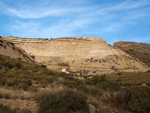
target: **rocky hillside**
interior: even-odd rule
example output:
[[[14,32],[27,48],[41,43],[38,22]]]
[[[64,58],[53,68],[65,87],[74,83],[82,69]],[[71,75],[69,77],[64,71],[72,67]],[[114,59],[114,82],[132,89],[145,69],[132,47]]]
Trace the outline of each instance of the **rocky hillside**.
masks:
[[[143,62],[150,67],[150,44],[143,43],[129,42],[123,42],[122,41],[114,43],[114,47],[117,47],[124,51],[128,54],[137,59],[138,59]]]
[[[43,66],[36,65],[32,63],[25,62],[15,59],[0,55],[0,113],[49,113],[49,111],[53,111],[50,113],[150,113],[150,97],[149,99],[150,91],[150,72],[128,73],[118,73],[99,75],[94,76],[90,77],[83,77],[83,79],[78,79],[78,77],[69,74],[61,73],[49,70]]]
[[[34,62],[34,61],[33,57],[32,57],[23,50],[15,46],[14,43],[9,42],[5,40],[4,41],[2,37],[0,37],[0,55],[11,56],[9,57],[21,60],[30,62]]]
[[[0,113],[49,113],[49,111],[53,113],[150,113],[150,71],[144,72],[136,72],[139,71],[144,71],[148,68],[143,64],[139,60],[132,57],[121,50],[108,45],[104,40],[98,38],[80,37],[69,38],[53,39],[27,39],[11,37],[2,37],[0,40],[0,55],[0,65]],[[47,65],[47,67],[65,71],[65,69],[71,70],[76,69],[80,72],[88,71],[92,73],[94,70],[98,70],[93,74],[97,74],[113,72],[118,72],[120,73],[105,74],[93,76],[81,77],[75,76],[71,74],[68,74],[47,69],[45,65],[38,65],[33,63],[29,63],[30,55],[35,55],[35,60],[40,63]],[[17,47],[23,48],[28,54],[21,49]],[[29,62],[25,62],[17,59],[28,61]],[[71,63],[72,59],[75,61]],[[127,72],[120,72],[125,71]]]
[[[120,72],[132,72],[145,71],[147,70],[147,66],[143,63],[141,62],[137,59],[132,58],[132,57],[121,50],[113,47],[107,44],[103,39],[91,37],[75,37],[67,38],[47,39],[32,39],[26,38],[6,37],[1,37],[5,40],[9,41],[13,43],[18,47],[24,50],[29,54],[32,56],[35,56],[35,61],[41,64],[47,65],[46,66],[50,69],[57,70],[67,72],[75,73],[79,75],[94,75],[107,73]]]

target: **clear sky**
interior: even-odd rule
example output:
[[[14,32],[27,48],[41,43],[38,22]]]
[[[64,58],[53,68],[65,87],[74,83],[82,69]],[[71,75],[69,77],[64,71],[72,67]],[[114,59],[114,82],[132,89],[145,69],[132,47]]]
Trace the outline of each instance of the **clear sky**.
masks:
[[[86,36],[97,37],[105,39],[110,45],[117,41],[132,41],[137,42],[150,43],[150,0],[0,0],[0,36],[13,36],[33,38],[52,38],[67,37]]]

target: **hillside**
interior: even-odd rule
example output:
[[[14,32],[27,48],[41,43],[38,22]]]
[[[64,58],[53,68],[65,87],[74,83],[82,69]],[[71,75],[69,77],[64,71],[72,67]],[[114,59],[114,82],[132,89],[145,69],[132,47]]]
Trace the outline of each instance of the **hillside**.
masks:
[[[107,44],[103,39],[91,37],[71,37],[67,38],[47,39],[34,39],[26,38],[6,37],[1,37],[5,40],[9,41],[13,43],[18,47],[22,49],[28,53],[30,55],[35,57],[35,61],[39,63],[39,64],[46,65],[49,69],[62,71],[65,72],[80,75],[94,75],[107,73],[128,72],[143,72],[147,70],[147,66],[143,63],[138,60],[136,60],[124,52],[119,49],[117,49]]]
[[[149,69],[137,59],[127,54],[121,50],[114,47],[108,45],[103,39],[87,37],[62,38],[56,39],[27,39],[12,37],[2,37],[0,40],[0,109],[0,113],[150,113],[150,71],[146,70]],[[93,68],[98,72],[90,74],[96,76],[77,76],[80,70],[80,75],[89,73],[81,73],[81,70],[88,70],[93,72]],[[71,72],[71,69],[79,69],[73,73],[68,73],[61,72],[60,73],[61,69],[66,69]],[[86,61],[86,66],[83,61],[88,58]],[[75,60],[74,63],[70,63],[70,61]],[[139,71],[147,71],[147,72],[141,72]],[[34,61],[39,63],[33,63]],[[46,62],[50,60],[52,62]],[[125,70],[121,70],[122,67]]]
[[[130,73],[120,73],[94,76],[91,78],[86,77],[78,79],[77,77],[72,75],[53,71],[49,70],[44,66],[39,66],[32,63],[25,62],[15,59],[0,55],[0,112],[3,113],[52,113],[48,111],[53,111],[53,113],[115,113],[113,112],[120,113],[133,113],[142,112],[149,113],[150,109],[149,105],[150,99],[149,100],[150,91],[149,87],[150,87],[150,72]]]
[[[19,59],[23,61],[31,62],[35,62],[34,61],[33,57],[32,57],[27,53],[23,50],[22,49],[15,46],[14,43],[9,42],[2,39],[2,37],[0,37],[0,55],[3,55],[8,56],[12,58]]]
[[[150,44],[143,43],[129,42],[121,42],[123,41],[114,43],[114,45],[112,46],[117,47],[120,49],[124,51],[128,54],[132,56],[133,58],[138,59],[146,64],[150,67]]]

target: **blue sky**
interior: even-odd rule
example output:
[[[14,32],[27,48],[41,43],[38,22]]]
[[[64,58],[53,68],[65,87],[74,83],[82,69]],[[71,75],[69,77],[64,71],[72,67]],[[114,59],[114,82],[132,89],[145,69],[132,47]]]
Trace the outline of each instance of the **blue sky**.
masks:
[[[150,0],[0,0],[0,36],[13,36],[33,38],[52,38],[67,37],[84,36],[97,37],[105,39],[110,45],[117,41],[132,41],[137,42],[150,43]]]

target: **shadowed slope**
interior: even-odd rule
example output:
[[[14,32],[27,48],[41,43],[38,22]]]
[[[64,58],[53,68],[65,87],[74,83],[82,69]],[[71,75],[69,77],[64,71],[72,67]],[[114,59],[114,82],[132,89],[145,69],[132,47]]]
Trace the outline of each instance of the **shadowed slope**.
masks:
[[[34,62],[34,59],[28,54],[23,50],[17,47],[12,43],[5,40],[3,40],[0,36],[0,54],[3,55],[8,56],[12,58],[23,60],[23,61]]]
[[[114,47],[116,47],[120,48],[120,49],[125,51],[125,52],[133,57],[138,59],[146,64],[150,67],[150,44],[141,43],[131,42],[121,42],[123,41],[114,43]]]

